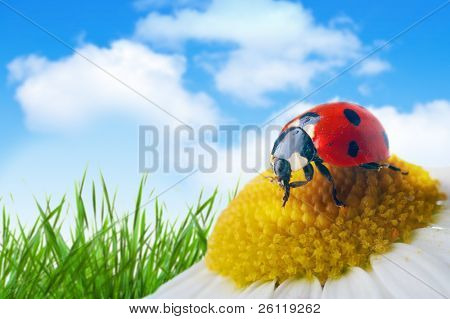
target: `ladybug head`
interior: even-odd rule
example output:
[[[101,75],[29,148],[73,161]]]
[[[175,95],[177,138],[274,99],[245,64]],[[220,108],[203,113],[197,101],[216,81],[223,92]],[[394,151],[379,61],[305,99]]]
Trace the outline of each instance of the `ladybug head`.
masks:
[[[289,197],[291,187],[297,187],[290,183],[292,171],[296,171],[302,169],[306,171],[310,169],[310,162],[315,160],[317,157],[317,151],[311,138],[301,127],[291,127],[281,132],[274,144],[271,155],[271,162],[278,184],[284,189],[285,193],[283,200],[283,206],[285,205]]]
[[[317,157],[317,151],[311,138],[306,131],[299,127],[291,127],[281,133],[275,142],[272,150],[271,161],[274,172],[277,176],[280,182],[291,176],[291,172],[302,169]]]

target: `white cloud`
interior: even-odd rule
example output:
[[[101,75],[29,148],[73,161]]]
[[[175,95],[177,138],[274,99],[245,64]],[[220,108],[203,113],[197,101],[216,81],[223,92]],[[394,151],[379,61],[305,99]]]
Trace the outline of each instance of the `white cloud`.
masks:
[[[9,72],[8,79],[11,82],[18,82],[23,81],[30,76],[34,74],[38,74],[41,71],[48,67],[48,60],[44,57],[32,54],[25,57],[20,57],[15,59],[10,63],[9,63],[7,67]]]
[[[222,91],[254,104],[268,104],[267,93],[289,88],[306,89],[318,75],[327,73],[360,55],[362,48],[360,41],[352,31],[342,28],[329,27],[318,24],[311,13],[299,4],[285,1],[257,0],[244,1],[234,0],[214,0],[205,11],[186,9],[178,11],[172,16],[153,12],[137,23],[135,37],[148,41],[155,45],[180,49],[187,40],[227,44],[236,49],[226,49],[229,54],[228,61],[215,74],[216,85]]]
[[[385,106],[371,109],[384,126],[389,136],[391,152],[397,154],[406,160],[429,167],[450,165],[450,149],[448,146],[450,139],[450,101],[446,100],[436,100],[426,103],[416,104],[410,112],[399,112],[397,107],[391,106]]]
[[[28,127],[37,130],[65,130],[78,127],[103,116],[119,115],[138,120],[143,124],[168,123],[179,123],[114,79],[75,54],[53,61],[43,57],[32,55],[15,59],[8,65],[10,78],[18,82],[16,97],[24,111]],[[191,125],[210,123],[215,123],[217,117],[213,101],[205,93],[191,93],[184,89],[181,79],[185,68],[185,60],[182,56],[157,54],[142,44],[125,40],[120,40],[112,43],[110,47],[104,48],[88,44],[78,49],[79,52],[183,121]]]
[[[358,92],[362,95],[364,96],[368,96],[370,95],[372,90],[371,89],[369,85],[367,84],[360,84],[357,88]]]
[[[382,60],[378,58],[370,58],[363,61],[356,70],[355,72],[358,76],[359,75],[371,76],[379,74],[383,72],[389,71],[391,69],[391,65],[386,61]]]
[[[134,0],[133,3],[134,7],[139,10],[145,10],[151,8],[172,8],[177,9],[187,7],[202,8],[206,6],[209,0]]]
[[[329,26],[333,28],[337,27],[346,26],[347,26],[356,31],[360,28],[358,26],[349,16],[342,14],[339,15],[333,18],[329,21]]]

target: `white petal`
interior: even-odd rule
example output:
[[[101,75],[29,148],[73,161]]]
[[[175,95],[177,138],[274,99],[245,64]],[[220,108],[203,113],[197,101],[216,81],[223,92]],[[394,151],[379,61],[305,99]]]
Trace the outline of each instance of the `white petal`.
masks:
[[[430,175],[434,178],[438,179],[440,183],[440,189],[446,194],[448,198],[444,201],[443,206],[444,204],[444,210],[437,215],[434,224],[441,227],[450,229],[450,166],[445,168],[428,168]]]
[[[281,299],[293,299],[297,298],[306,299],[313,299],[320,298],[322,292],[322,288],[318,279],[314,277],[312,280],[306,279],[292,279],[284,281],[280,286],[276,288],[274,298]]]
[[[224,299],[237,298],[241,292],[234,284],[231,280],[227,278],[217,274],[211,273],[211,279],[208,286],[207,284],[203,289],[204,290],[199,291],[195,298],[210,299]]]
[[[429,168],[427,169],[431,176],[439,180],[441,184],[441,189],[448,195],[450,195],[450,167],[447,167],[443,168]]]
[[[241,292],[236,298],[249,299],[263,299],[272,298],[274,294],[275,284],[274,280],[270,282],[266,282],[262,283],[260,282],[256,282],[252,284],[243,290]]]
[[[428,254],[422,250],[411,245],[397,243],[393,245],[393,250],[383,255],[373,256],[370,258],[374,273],[377,279],[394,298],[446,298],[450,297],[450,267],[443,262]]]
[[[332,298],[336,299],[347,298],[387,298],[391,296],[387,292],[374,277],[373,272],[368,272],[358,267],[352,267],[350,271],[341,278],[328,280],[325,284],[323,291],[322,298]]]
[[[450,209],[446,208],[445,210],[439,213],[436,217],[436,219],[433,224],[439,227],[443,228],[450,229]],[[448,206],[448,203],[447,204]]]
[[[447,265],[450,265],[450,228],[446,229],[442,229],[431,227],[426,228],[418,229],[414,232],[414,238],[411,244],[416,247],[417,247],[439,259],[443,260]]]
[[[206,268],[203,260],[202,260],[161,286],[154,294],[149,297],[154,298],[183,298],[191,292],[192,286],[196,285],[203,280],[206,273]]]
[[[202,298],[206,297],[211,298],[231,298],[239,294],[239,290],[235,289],[232,282],[221,276],[210,271],[202,260],[160,287],[153,295],[149,296],[149,298],[169,298],[173,299],[182,298]]]

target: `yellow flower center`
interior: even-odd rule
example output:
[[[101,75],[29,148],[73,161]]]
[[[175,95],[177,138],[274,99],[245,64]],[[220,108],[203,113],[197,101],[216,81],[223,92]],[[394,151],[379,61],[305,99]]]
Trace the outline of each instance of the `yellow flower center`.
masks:
[[[336,182],[339,198],[344,200],[347,206],[343,208],[336,207],[330,195],[330,184],[316,171],[313,181],[305,186],[291,190],[291,196],[285,208],[281,208],[283,192],[279,186],[270,182],[261,175],[257,177],[247,185],[220,215],[208,243],[206,262],[209,269],[232,279],[237,285],[242,287],[256,281],[275,280],[279,283],[289,278],[311,277],[315,276],[323,283],[329,278],[336,278],[342,275],[349,267],[356,266],[368,268],[370,254],[387,252],[392,242],[406,242],[410,239],[411,231],[429,224],[440,207],[438,201],[444,198],[438,187],[438,182],[432,179],[426,171],[419,167],[401,160],[394,156],[390,159],[391,163],[409,172],[406,176],[388,169],[378,171],[370,171],[359,168],[347,168],[329,167]],[[294,174],[292,181],[305,179],[301,172]],[[273,175],[269,170],[263,176]]]

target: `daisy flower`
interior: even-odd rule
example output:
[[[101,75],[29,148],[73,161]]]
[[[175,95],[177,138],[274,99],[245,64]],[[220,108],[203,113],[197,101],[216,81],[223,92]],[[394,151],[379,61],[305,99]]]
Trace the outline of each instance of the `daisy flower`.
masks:
[[[150,297],[156,298],[450,298],[450,215],[444,192],[449,192],[450,170],[438,172],[439,181],[434,179],[422,168],[406,162],[394,156],[390,159],[391,163],[410,173],[406,176],[389,170],[369,171],[358,168],[330,168],[338,186],[339,197],[345,199],[346,207],[338,208],[331,199],[329,183],[319,174],[306,186],[293,189],[289,200],[285,207],[281,207],[282,190],[261,175],[257,177],[247,185],[220,215],[208,242],[208,251],[204,259],[162,286]],[[295,180],[302,179],[302,173],[296,173]]]

